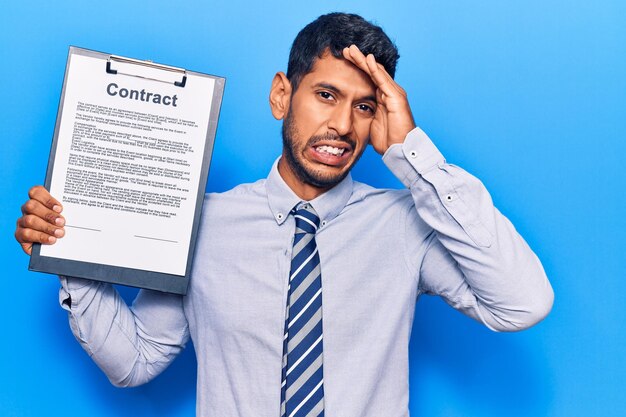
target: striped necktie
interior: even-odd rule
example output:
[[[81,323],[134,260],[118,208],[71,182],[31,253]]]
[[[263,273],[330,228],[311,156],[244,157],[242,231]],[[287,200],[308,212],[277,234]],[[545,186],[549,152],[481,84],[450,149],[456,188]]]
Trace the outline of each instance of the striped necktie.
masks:
[[[322,317],[322,295],[320,261],[315,240],[315,234],[321,221],[309,203],[301,203],[292,211],[296,224],[289,281],[283,350],[283,363],[281,397],[281,417],[317,417],[324,416]]]

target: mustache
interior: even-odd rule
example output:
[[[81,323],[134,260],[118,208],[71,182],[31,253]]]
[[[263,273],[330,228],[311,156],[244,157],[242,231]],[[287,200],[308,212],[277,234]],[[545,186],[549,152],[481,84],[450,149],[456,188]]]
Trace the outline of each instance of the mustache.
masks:
[[[316,135],[311,137],[308,141],[307,146],[314,146],[318,143],[324,141],[336,141],[343,142],[349,145],[353,150],[356,146],[356,141],[349,137],[344,135],[342,136],[334,134],[329,132],[322,135]]]

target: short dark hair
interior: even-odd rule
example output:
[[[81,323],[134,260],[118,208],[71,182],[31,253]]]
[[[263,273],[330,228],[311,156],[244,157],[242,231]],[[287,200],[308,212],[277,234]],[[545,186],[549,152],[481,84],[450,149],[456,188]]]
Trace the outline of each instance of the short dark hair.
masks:
[[[327,50],[336,58],[343,58],[343,49],[354,44],[366,55],[373,54],[376,59],[393,78],[399,56],[397,48],[381,28],[355,14],[337,13],[330,13],[321,16],[303,28],[296,37],[292,45],[289,57],[287,76],[292,85],[294,92],[303,77],[311,71],[316,60],[322,57]]]

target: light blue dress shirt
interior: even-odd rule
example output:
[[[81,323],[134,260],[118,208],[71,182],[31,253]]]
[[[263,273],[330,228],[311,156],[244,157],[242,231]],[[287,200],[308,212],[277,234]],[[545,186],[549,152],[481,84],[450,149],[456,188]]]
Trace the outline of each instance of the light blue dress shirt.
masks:
[[[404,144],[392,146],[382,159],[408,189],[381,191],[348,178],[311,202],[322,222],[316,237],[323,276],[324,364],[325,416],[330,417],[408,417],[408,347],[416,300],[421,293],[440,295],[452,306],[496,331],[513,331],[527,328],[544,318],[552,307],[553,292],[538,259],[507,219],[494,206],[482,183],[460,168],[446,163],[428,137],[418,127],[408,135]],[[130,309],[111,285],[72,278],[61,278],[60,302],[69,312],[71,328],[84,348],[115,385],[130,386],[145,383],[157,375],[174,359],[191,336],[198,360],[197,415],[210,417],[278,417],[280,413],[282,346],[290,260],[295,223],[289,211],[300,201],[280,177],[276,162],[267,178],[220,194],[206,195],[188,295],[180,297],[142,289]]]

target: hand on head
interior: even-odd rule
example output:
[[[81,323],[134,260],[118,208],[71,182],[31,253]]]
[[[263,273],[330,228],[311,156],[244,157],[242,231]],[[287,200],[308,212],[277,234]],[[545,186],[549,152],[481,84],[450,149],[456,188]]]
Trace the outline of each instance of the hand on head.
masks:
[[[65,218],[60,214],[62,211],[62,205],[50,195],[48,191],[42,186],[35,186],[29,190],[29,200],[21,207],[22,215],[17,221],[15,237],[26,254],[31,255],[33,243],[54,244],[58,238],[64,237],[65,232],[63,227],[65,224]]]
[[[370,143],[378,153],[383,154],[392,144],[402,143],[409,132],[415,128],[415,124],[405,90],[395,82],[382,65],[377,62],[372,54],[365,56],[355,44],[343,49],[343,57],[370,76],[377,89],[376,93],[377,105],[375,116],[370,128]]]

